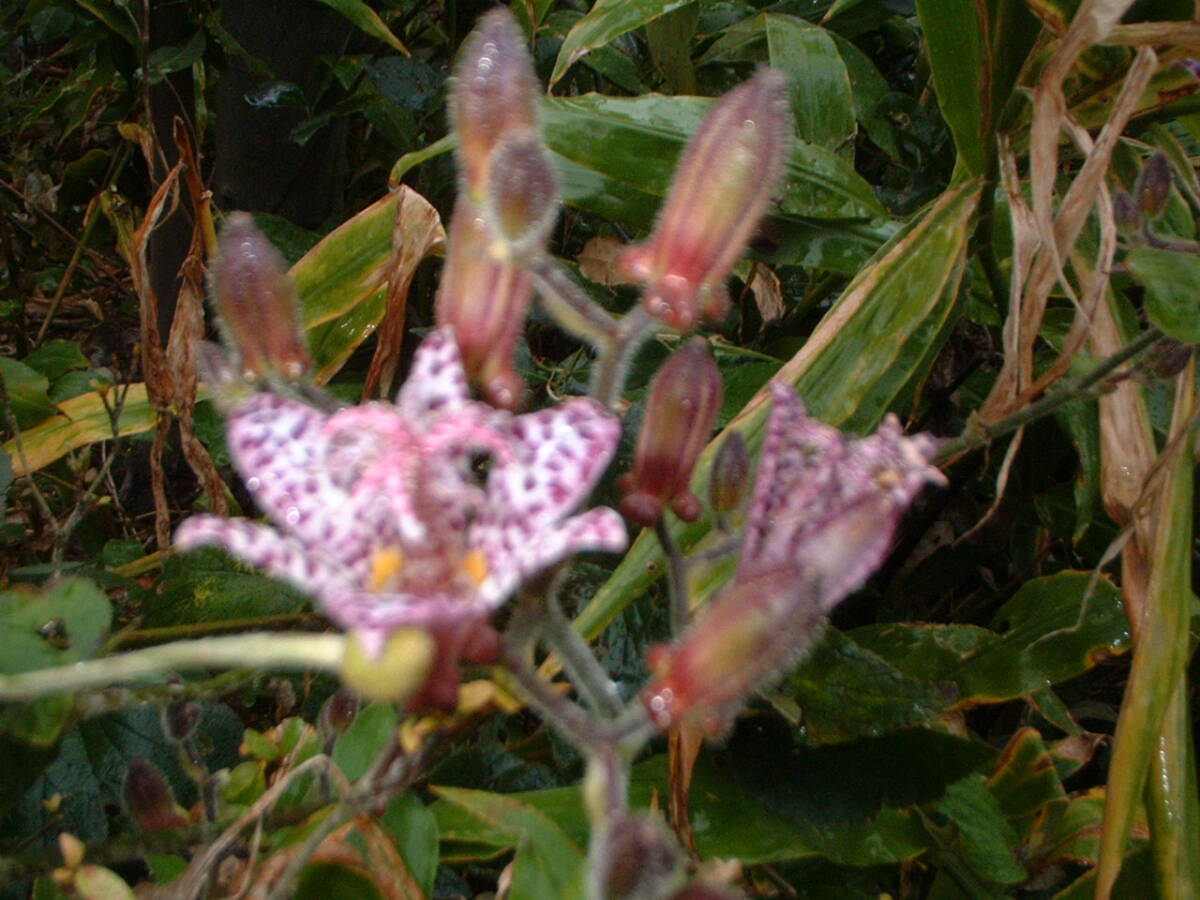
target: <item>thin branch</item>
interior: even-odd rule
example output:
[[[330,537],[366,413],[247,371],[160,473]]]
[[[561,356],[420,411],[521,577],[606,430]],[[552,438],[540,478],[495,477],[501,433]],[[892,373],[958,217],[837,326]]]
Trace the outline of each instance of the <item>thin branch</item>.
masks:
[[[934,464],[949,463],[965,453],[980,447],[1048,415],[1060,407],[1076,400],[1093,398],[1096,393],[1095,388],[1112,374],[1124,363],[1136,357],[1165,336],[1158,328],[1150,328],[1116,353],[1100,362],[1084,375],[1066,382],[1027,407],[994,423],[971,422],[961,436],[944,444],[933,459]]]

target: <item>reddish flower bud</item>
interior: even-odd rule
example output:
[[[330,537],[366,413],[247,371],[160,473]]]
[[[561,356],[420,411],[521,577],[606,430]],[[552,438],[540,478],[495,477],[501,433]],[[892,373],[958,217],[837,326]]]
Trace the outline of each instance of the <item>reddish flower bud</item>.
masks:
[[[452,218],[446,259],[435,303],[435,313],[438,325],[452,325],[468,378],[497,407],[511,409],[517,406],[524,394],[524,386],[513,364],[516,342],[523,328],[533,292],[532,276],[520,267],[496,261],[488,253],[489,237],[487,229],[469,201],[460,198]]]
[[[619,486],[624,496],[619,509],[628,518],[643,525],[654,525],[667,505],[684,521],[694,521],[701,512],[700,501],[689,490],[689,483],[698,458],[710,435],[723,395],[722,377],[702,338],[693,338],[669,357],[652,380],[643,424],[636,446],[633,472],[621,478]]]
[[[162,722],[163,731],[169,739],[176,743],[180,743],[191,738],[202,717],[202,710],[199,704],[192,701],[174,701],[167,704],[163,711]]]
[[[1141,225],[1141,213],[1137,204],[1129,194],[1119,189],[1113,194],[1113,210],[1115,223],[1120,230],[1129,232],[1138,230]]]
[[[468,40],[456,68],[449,106],[453,130],[457,138],[457,154],[465,191],[473,202],[481,203],[493,161],[493,150],[505,136],[514,132],[536,132],[538,84],[524,40],[513,16],[506,8],[498,7],[484,16]]]
[[[608,824],[592,848],[592,877],[595,881],[595,888],[590,895],[609,900],[636,900],[665,897],[682,882],[682,853],[676,840],[664,826],[652,816],[641,814],[631,814],[614,819]]]
[[[744,496],[749,476],[750,464],[749,454],[744,439],[739,432],[731,431],[724,440],[713,462],[710,477],[710,501],[714,512],[723,513],[733,511],[739,506]]]
[[[792,128],[785,75],[770,69],[762,69],[751,79],[718,100],[683,153],[653,236],[646,244],[628,249],[618,264],[632,278],[647,285],[643,300],[648,310],[674,328],[688,331],[701,316],[712,321],[724,317],[729,302],[723,284],[757,227],[780,178],[790,145]]]
[[[1162,213],[1168,201],[1172,184],[1171,166],[1166,156],[1161,153],[1155,153],[1145,164],[1139,176],[1135,190],[1139,209],[1149,219],[1154,219]]]
[[[492,173],[487,185],[484,219],[495,241],[491,250],[493,256],[505,261],[518,261],[541,249],[554,224],[558,209],[557,181],[553,168],[542,144],[533,131],[505,138],[492,153]]]
[[[303,375],[311,363],[298,315],[299,308],[297,296],[280,255],[257,227],[249,213],[230,214],[221,235],[212,274],[212,286],[221,327],[227,341],[237,354],[241,373],[246,379],[257,380],[272,374],[295,380]]]
[[[318,727],[323,736],[330,738],[343,733],[350,727],[358,713],[360,706],[359,698],[350,690],[343,688],[337,691],[328,698],[322,706],[318,718]]]
[[[133,756],[122,787],[123,799],[130,815],[140,829],[148,832],[185,825],[189,822],[176,803],[173,793],[166,779],[154,765],[139,757]]]
[[[719,887],[702,882],[698,882],[688,886],[673,896],[670,900],[745,900],[746,895],[735,888],[725,885]]]

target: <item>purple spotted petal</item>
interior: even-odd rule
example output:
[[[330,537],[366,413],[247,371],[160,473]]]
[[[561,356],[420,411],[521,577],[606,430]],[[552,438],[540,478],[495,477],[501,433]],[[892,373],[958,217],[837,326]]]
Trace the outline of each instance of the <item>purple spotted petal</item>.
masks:
[[[511,529],[498,535],[488,535],[489,546],[481,546],[488,563],[488,575],[479,588],[479,595],[486,604],[494,606],[504,601],[520,582],[531,575],[577,552],[586,551],[604,551],[619,552],[627,546],[627,532],[622,518],[611,508],[597,508],[571,518],[530,538],[523,529]]]
[[[255,502],[275,523],[305,546],[321,547],[325,553],[348,567],[361,563],[365,543],[378,526],[366,516],[352,513],[349,496],[336,477],[345,469],[329,465],[330,446],[324,432],[327,416],[301,403],[269,393],[254,394],[229,417],[228,442],[233,460]]]
[[[789,387],[773,383],[774,406],[768,426],[737,577],[743,582],[773,571],[794,567],[815,585],[815,602],[829,610],[883,562],[899,519],[924,485],[945,480],[928,462],[936,446],[928,437],[905,438],[896,419],[890,416],[876,434],[857,440],[806,416],[801,402]]]
[[[336,561],[327,560],[312,548],[267,526],[240,519],[230,519],[207,515],[193,516],[180,525],[175,534],[174,544],[177,549],[184,550],[206,545],[218,545],[242,561],[317,597],[326,602],[353,587],[344,570]]]
[[[596,402],[585,398],[577,398],[557,407],[518,417],[511,424],[513,459],[494,464],[487,483],[492,516],[485,516],[479,526],[485,528],[524,527],[530,536],[539,529],[551,525],[577,506],[590,492],[608,464],[620,436],[620,422]]]
[[[443,327],[429,334],[423,341],[415,354],[409,377],[398,392],[396,403],[402,416],[415,423],[458,413],[471,402],[460,353],[451,328]]]
[[[345,630],[355,630],[366,652],[374,657],[379,654],[391,633],[402,627],[430,627],[445,623],[456,623],[483,615],[487,610],[465,601],[459,594],[435,593],[425,595],[376,593],[358,590],[341,592],[327,603],[326,611],[330,618]]]

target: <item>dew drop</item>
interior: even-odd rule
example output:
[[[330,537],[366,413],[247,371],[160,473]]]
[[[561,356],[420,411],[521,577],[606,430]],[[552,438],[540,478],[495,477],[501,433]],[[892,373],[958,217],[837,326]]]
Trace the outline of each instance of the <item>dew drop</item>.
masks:
[[[253,492],[258,490],[261,486],[261,481],[257,476],[247,479],[246,483],[247,489]]]
[[[299,522],[300,518],[300,512],[298,508],[293,506],[288,509],[285,516],[285,520],[288,525],[293,526]]]

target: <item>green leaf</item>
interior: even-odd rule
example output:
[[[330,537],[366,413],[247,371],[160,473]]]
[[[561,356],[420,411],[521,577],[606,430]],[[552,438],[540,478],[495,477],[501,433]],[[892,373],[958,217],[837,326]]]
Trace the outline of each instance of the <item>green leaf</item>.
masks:
[[[848,40],[835,32],[826,32],[832,37],[845,66],[852,90],[855,116],[871,140],[893,160],[900,161],[901,153],[891,119],[881,109],[881,105],[891,90],[886,80],[869,56]]]
[[[431,896],[439,862],[439,839],[436,817],[414,792],[407,791],[391,801],[380,819],[381,824],[388,830],[409,871],[427,896]]]
[[[697,3],[691,3],[646,23],[646,31],[651,57],[662,76],[669,92],[673,94],[694,94],[698,92],[698,85],[691,59],[691,42],[695,34],[698,21]]]
[[[960,685],[963,703],[997,702],[1025,695],[1080,674],[1106,658],[1124,652],[1129,646],[1128,625],[1119,590],[1104,577],[1093,578],[1093,573],[1069,571],[1028,581],[997,613],[993,624],[1005,629],[998,640],[989,642],[948,674]]]
[[[631,189],[653,199],[665,196],[684,145],[699,126],[714,101],[707,98],[648,95],[629,99],[589,93],[578,97],[546,99],[542,106],[544,139],[554,154],[575,165],[563,172],[563,199],[585,209],[643,227],[650,225],[657,204],[644,196],[632,203],[633,215],[620,215],[623,195]],[[885,214],[870,185],[855,173],[851,165],[825,149],[800,140],[793,151],[778,204],[783,215],[815,219],[871,219]]]
[[[1049,805],[1062,805],[1067,801],[1067,795],[1055,767],[1053,758],[1038,731],[1030,726],[1019,730],[1005,747],[996,770],[989,779],[989,786],[1010,825],[1020,834],[1028,834],[1040,813]]]
[[[23,363],[4,357],[0,357],[0,377],[19,428],[25,429],[42,422],[58,411],[48,397],[49,382],[44,375]]]
[[[348,780],[353,781],[361,777],[394,733],[397,725],[397,714],[393,704],[378,702],[366,706],[357,714],[347,730],[338,737],[332,753],[333,758]]]
[[[883,659],[831,627],[823,639],[780,688],[780,692],[795,700],[800,708],[803,736],[814,743],[829,743],[876,735],[914,726],[937,723],[938,713],[953,700],[952,694],[924,681],[908,677]]]
[[[391,31],[375,11],[364,0],[318,0],[337,11],[365,33],[387,44],[399,52],[407,56],[409,52],[403,44]]]
[[[928,52],[940,108],[954,138],[961,162],[970,174],[978,176],[984,172],[989,123],[987,119],[988,111],[983,102],[983,88],[986,82],[985,39],[981,32],[975,4],[965,4],[956,0],[917,0],[917,11]]]
[[[467,814],[467,822],[460,816],[450,818],[451,826],[446,828],[439,817],[439,830],[447,837],[464,838],[480,843],[503,841],[503,846],[517,849],[513,864],[512,897],[516,900],[535,900],[539,898],[566,897],[572,889],[584,855],[579,846],[566,835],[553,818],[513,796],[447,787],[433,787],[434,791],[444,802]],[[472,834],[470,820],[474,820],[477,826]]]
[[[24,364],[39,372],[52,382],[73,369],[85,368],[91,364],[76,342],[62,339],[56,339],[47,342],[33,351],[23,360]]]
[[[41,469],[75,449],[113,438],[113,429],[109,411],[99,394],[88,393],[57,404],[57,414],[22,433],[19,453],[15,439],[4,444],[3,449],[13,458],[15,474],[19,476]],[[125,436],[146,432],[155,426],[155,414],[148,401],[144,384],[132,384],[107,393],[109,403],[115,403],[123,395],[118,422],[119,434]],[[0,358],[0,372],[6,361]]]
[[[1151,322],[1169,336],[1185,343],[1200,343],[1200,260],[1193,255],[1150,247],[1137,247],[1126,255],[1126,268],[1146,289],[1146,310]]]
[[[590,10],[568,33],[561,46],[550,79],[550,88],[563,77],[567,69],[591,50],[606,44],[614,39],[663,15],[688,4],[692,0],[597,0]]]
[[[141,609],[144,625],[152,627],[243,619],[298,612],[310,606],[306,595],[281,582],[250,570],[217,548],[200,548],[186,553],[170,556],[164,564],[161,590],[146,595]]]
[[[374,880],[366,874],[336,863],[314,862],[305,866],[297,881],[294,897],[298,900],[384,900]]]
[[[975,874],[989,882],[1002,885],[1013,885],[1025,880],[1026,872],[1016,858],[1018,836],[1005,819],[999,803],[989,790],[983,776],[976,773],[950,786],[935,808],[957,825],[958,837],[952,848]]]
[[[47,587],[40,595],[32,595],[17,589],[0,594],[0,625],[36,637],[43,633],[53,633],[56,641],[66,644],[60,652],[63,661],[81,661],[91,657],[111,624],[112,608],[107,596],[93,583],[84,579],[72,577],[62,579]],[[6,644],[5,665],[11,666]],[[7,668],[6,671],[27,671],[23,668]]]
[[[846,66],[831,35],[824,29],[792,16],[769,14],[764,16],[770,64],[789,76],[792,109],[798,135],[805,140],[832,151],[848,148],[851,152],[856,128],[854,95]]]

